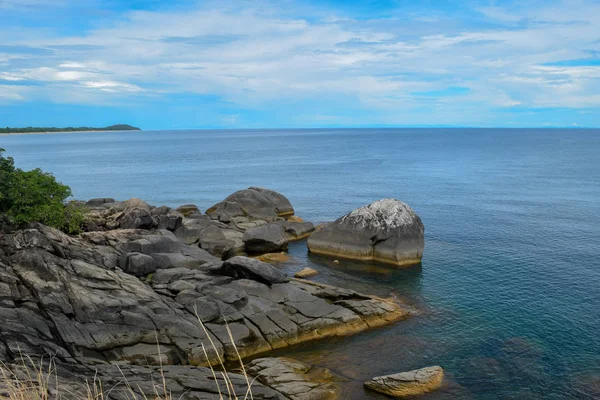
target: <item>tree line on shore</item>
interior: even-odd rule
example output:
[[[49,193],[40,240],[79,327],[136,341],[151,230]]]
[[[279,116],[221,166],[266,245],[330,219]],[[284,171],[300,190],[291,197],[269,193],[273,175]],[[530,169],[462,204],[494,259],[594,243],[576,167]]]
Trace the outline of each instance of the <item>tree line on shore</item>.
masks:
[[[115,131],[136,130],[140,130],[139,128],[124,124],[118,124],[105,127],[66,127],[62,128],[56,127],[30,127],[14,128],[8,127],[4,128],[0,128],[0,133],[25,133],[48,132],[68,132],[91,131]]]

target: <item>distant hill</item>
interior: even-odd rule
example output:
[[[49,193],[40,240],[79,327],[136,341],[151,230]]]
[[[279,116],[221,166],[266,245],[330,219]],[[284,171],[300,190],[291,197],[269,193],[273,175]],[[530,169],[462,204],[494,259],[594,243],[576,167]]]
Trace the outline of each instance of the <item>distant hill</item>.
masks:
[[[124,124],[118,124],[105,127],[98,128],[90,127],[67,127],[63,128],[51,127],[35,127],[13,128],[8,127],[4,128],[0,128],[0,133],[27,133],[50,132],[71,132],[94,131],[121,131],[142,130],[139,128]]]

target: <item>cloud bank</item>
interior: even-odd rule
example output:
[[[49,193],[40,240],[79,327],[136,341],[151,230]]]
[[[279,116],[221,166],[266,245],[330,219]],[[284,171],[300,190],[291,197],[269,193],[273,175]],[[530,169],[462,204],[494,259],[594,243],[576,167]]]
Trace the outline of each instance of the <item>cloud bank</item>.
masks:
[[[92,108],[157,107],[167,104],[193,128],[203,124],[190,116],[194,109],[211,109],[207,126],[304,126],[421,125],[495,126],[600,124],[591,114],[600,110],[600,6],[596,1],[532,2],[483,6],[476,2],[434,9],[396,4],[365,10],[332,3],[328,6],[294,2],[183,2],[176,7],[156,1],[147,9],[128,9],[111,2],[91,1],[84,6],[72,6],[69,1],[0,0],[0,11],[10,23],[0,29],[0,105],[14,107],[77,104]],[[146,125],[169,128],[169,123],[147,120]],[[286,117],[268,119],[268,114]]]

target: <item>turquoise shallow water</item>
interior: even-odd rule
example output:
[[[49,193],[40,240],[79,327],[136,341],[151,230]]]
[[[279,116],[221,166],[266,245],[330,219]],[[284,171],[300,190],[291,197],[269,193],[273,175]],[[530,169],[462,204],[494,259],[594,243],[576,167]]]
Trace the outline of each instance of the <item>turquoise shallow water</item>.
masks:
[[[309,256],[303,242],[293,244],[289,250],[297,264],[283,266],[293,273],[299,264],[309,264],[321,272],[317,280],[385,296],[393,295],[417,307],[421,315],[395,325],[346,338],[296,346],[292,356],[328,367],[343,377],[345,398],[380,398],[362,390],[362,380],[375,376],[439,363],[448,373],[444,389],[423,398],[524,399],[590,399],[600,395],[600,130],[406,129],[400,130],[313,130],[141,132],[0,136],[0,144],[22,169],[41,167],[72,187],[76,198],[111,197],[122,199],[136,196],[156,205],[194,203],[205,209],[236,190],[253,185],[268,187],[287,195],[301,217],[315,222],[332,220],[357,207],[383,197],[396,197],[410,204],[422,218],[426,229],[426,248],[422,265],[400,270],[346,262],[336,265],[324,258]]]

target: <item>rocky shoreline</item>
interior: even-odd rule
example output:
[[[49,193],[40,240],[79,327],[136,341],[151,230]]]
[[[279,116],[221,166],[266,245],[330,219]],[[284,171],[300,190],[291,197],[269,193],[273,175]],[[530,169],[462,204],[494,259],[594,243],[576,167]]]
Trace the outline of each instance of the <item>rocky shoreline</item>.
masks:
[[[0,234],[0,348],[0,360],[8,364],[18,363],[19,353],[37,357],[52,353],[64,379],[78,375],[89,378],[95,374],[108,382],[115,380],[114,366],[118,365],[128,380],[147,383],[134,390],[139,394],[152,395],[148,376],[156,372],[156,364],[164,367],[167,389],[186,398],[212,398],[218,394],[208,365],[218,365],[220,359],[232,361],[307,341],[352,334],[405,319],[411,313],[399,302],[302,279],[289,278],[275,266],[247,256],[286,250],[288,242],[305,238],[314,231],[314,225],[295,217],[292,205],[283,195],[266,189],[250,188],[234,193],[202,214],[196,205],[188,205],[177,208],[153,207],[138,199],[119,202],[112,199],[96,199],[79,203],[89,210],[84,233],[74,237],[40,224],[9,234]],[[275,386],[262,379],[273,390],[256,383],[253,387],[253,398],[330,398],[331,387],[318,382]],[[254,364],[254,370],[269,368],[294,370],[301,377],[307,370],[291,361],[283,364],[272,360]],[[243,397],[246,382],[238,375],[233,388]]]

